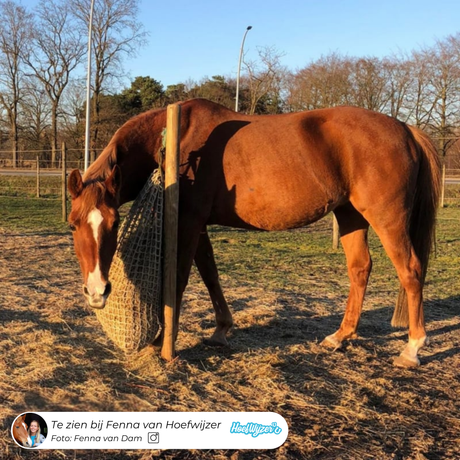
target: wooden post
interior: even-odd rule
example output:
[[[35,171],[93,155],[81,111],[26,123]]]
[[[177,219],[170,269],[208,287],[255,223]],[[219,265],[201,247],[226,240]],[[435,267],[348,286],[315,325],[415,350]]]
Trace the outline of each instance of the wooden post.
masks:
[[[440,207],[443,208],[444,208],[445,199],[445,195],[446,177],[446,169],[445,158],[443,158],[442,167],[442,181],[441,194],[441,198]]]
[[[445,139],[441,137],[439,139],[439,148],[438,146],[440,156],[441,158],[441,192],[441,202],[439,203],[442,209],[444,206],[444,198],[446,186],[446,162],[445,147],[444,143]]]
[[[67,200],[66,171],[66,146],[65,142],[62,143],[61,152],[62,174],[61,188],[62,202],[62,218],[63,222],[67,222]]]
[[[39,198],[40,198],[40,170],[39,155],[37,155],[36,158],[37,165],[36,166],[36,197]]]
[[[168,361],[175,359],[176,317],[177,313],[176,296],[177,264],[178,207],[179,203],[179,163],[180,141],[180,120],[181,108],[179,104],[172,104],[167,107],[167,123],[165,169],[164,234],[163,238],[164,244],[163,289],[164,317],[163,342],[161,352],[162,358]]]
[[[332,245],[333,249],[338,249],[339,245],[339,228],[337,219],[335,215],[333,213],[333,238]]]
[[[439,142],[439,151],[441,155],[442,167],[441,191],[440,203],[440,207],[443,208],[444,207],[445,195],[445,182],[446,166],[444,147],[444,139],[440,137]]]

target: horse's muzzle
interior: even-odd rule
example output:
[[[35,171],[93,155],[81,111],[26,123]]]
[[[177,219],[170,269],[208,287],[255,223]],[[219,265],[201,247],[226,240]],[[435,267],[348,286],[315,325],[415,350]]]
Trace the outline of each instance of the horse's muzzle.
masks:
[[[86,286],[83,286],[83,293],[88,304],[91,308],[98,309],[104,309],[107,299],[111,292],[112,286],[110,282],[108,282],[105,287],[103,294],[96,293],[92,295],[89,292]]]

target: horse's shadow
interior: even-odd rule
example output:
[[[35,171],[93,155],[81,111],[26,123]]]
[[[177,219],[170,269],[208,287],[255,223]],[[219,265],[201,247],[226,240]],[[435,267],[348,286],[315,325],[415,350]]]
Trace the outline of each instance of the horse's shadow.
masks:
[[[268,349],[276,343],[277,347],[286,348],[292,345],[297,345],[312,342],[321,342],[326,336],[335,332],[339,327],[343,318],[344,309],[340,310],[336,304],[332,305],[335,311],[327,315],[321,315],[308,308],[299,308],[292,306],[301,303],[305,305],[332,303],[330,299],[318,297],[293,295],[288,291],[279,291],[275,308],[276,314],[265,325],[257,324],[241,327],[235,326],[229,335],[229,347],[209,347],[203,342],[179,351],[181,358],[192,361],[207,358],[216,354],[230,358],[242,350],[250,349],[255,350]],[[359,341],[365,342],[406,341],[408,332],[407,328],[398,329],[392,328],[390,323],[394,309],[393,305],[387,305],[377,308],[365,309],[362,314],[358,333]],[[460,305],[460,296],[453,296],[446,299],[438,299],[425,302],[425,318],[429,338],[434,338],[460,330],[460,323],[436,326],[435,323],[448,321],[458,316],[455,310],[455,304]],[[459,354],[460,346],[424,357],[425,363],[441,360]],[[239,311],[249,307],[255,298],[249,297],[236,300],[231,306],[233,311]],[[201,325],[204,331],[212,326],[209,320],[203,318]],[[348,346],[345,342],[343,350]],[[444,307],[451,304],[451,308]]]

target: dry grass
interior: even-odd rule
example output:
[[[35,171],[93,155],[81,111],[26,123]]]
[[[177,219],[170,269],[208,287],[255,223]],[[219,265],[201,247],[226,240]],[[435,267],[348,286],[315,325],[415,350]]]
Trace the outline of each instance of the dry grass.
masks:
[[[215,229],[212,235],[227,297],[233,311],[236,326],[230,336],[231,347],[217,350],[203,345],[201,340],[212,333],[214,321],[209,299],[197,275],[193,273],[182,310],[181,327],[178,343],[179,359],[167,365],[148,352],[128,360],[106,339],[93,313],[85,309],[80,291],[80,275],[69,234],[59,231],[53,233],[16,231],[0,220],[0,354],[0,405],[1,409],[0,458],[6,460],[29,458],[44,460],[61,459],[224,459],[413,459],[460,459],[460,402],[460,365],[459,270],[460,238],[458,231],[459,209],[447,209],[442,213],[438,235],[438,257],[432,264],[426,294],[427,327],[432,344],[421,352],[422,367],[413,371],[392,367],[391,360],[404,346],[407,331],[393,330],[388,326],[397,289],[394,272],[373,237],[374,273],[360,327],[361,337],[349,343],[345,350],[332,353],[323,349],[318,343],[340,325],[348,285],[342,253],[329,250],[329,221],[298,233],[261,234]],[[286,443],[275,451],[53,451],[25,452],[15,446],[8,432],[15,415],[26,411],[276,411],[286,419],[291,429]]]

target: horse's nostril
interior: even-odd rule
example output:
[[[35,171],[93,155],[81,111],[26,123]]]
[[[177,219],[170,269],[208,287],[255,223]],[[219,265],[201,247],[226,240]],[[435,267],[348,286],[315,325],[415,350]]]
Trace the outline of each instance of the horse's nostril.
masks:
[[[101,292],[97,292],[93,294],[92,295],[86,285],[83,286],[83,292],[85,296],[93,298],[93,297],[97,297],[101,296],[106,297],[111,293],[112,287],[111,283],[109,282],[104,286],[104,290],[102,294],[99,293]]]
[[[103,295],[103,296],[107,296],[111,293],[112,287],[111,283],[109,281],[106,285]]]

